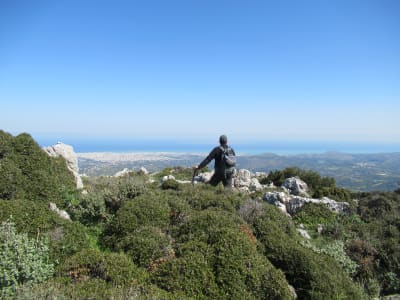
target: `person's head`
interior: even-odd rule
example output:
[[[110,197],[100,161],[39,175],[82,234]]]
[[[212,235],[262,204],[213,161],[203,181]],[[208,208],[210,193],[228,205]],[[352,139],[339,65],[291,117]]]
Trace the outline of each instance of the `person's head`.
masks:
[[[227,141],[227,136],[225,135],[221,135],[219,139],[220,144],[223,146],[223,145],[227,145],[228,139]]]

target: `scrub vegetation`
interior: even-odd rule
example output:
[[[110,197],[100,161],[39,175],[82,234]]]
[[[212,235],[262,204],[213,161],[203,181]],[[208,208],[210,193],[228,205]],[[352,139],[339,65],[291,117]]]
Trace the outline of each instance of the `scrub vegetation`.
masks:
[[[0,245],[1,249],[0,294],[2,298],[17,299],[294,299],[296,294],[299,299],[366,299],[400,292],[400,191],[356,193],[336,187],[334,180],[299,169],[294,169],[271,172],[265,180],[276,182],[294,173],[308,183],[314,195],[331,196],[338,200],[351,202],[352,208],[348,215],[339,215],[315,204],[306,205],[290,218],[275,207],[262,201],[259,193],[253,194],[226,191],[221,187],[172,183],[161,185],[158,180],[152,182],[149,175],[132,172],[121,178],[107,177],[89,177],[84,180],[86,194],[75,190],[73,178],[63,160],[48,157],[27,133],[14,137],[0,130]],[[64,220],[47,208],[50,200],[70,214],[72,221]],[[190,180],[191,172],[183,168],[174,171],[179,179]],[[301,225],[310,232],[311,240],[304,240],[295,229]]]

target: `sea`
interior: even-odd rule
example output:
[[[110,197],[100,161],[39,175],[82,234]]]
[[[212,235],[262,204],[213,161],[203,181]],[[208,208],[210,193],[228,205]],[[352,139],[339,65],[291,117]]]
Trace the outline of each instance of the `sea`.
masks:
[[[157,140],[143,139],[95,139],[73,138],[70,137],[59,140],[47,137],[46,138],[34,137],[40,146],[49,146],[61,142],[73,146],[75,152],[79,153],[96,152],[112,152],[121,153],[136,152],[145,153],[150,152],[197,153],[208,153],[218,144],[192,141],[175,140],[161,139]],[[254,155],[268,153],[282,155],[313,154],[329,152],[356,153],[389,153],[400,152],[400,143],[357,142],[335,141],[278,141],[251,141],[234,143],[230,144],[238,155]]]

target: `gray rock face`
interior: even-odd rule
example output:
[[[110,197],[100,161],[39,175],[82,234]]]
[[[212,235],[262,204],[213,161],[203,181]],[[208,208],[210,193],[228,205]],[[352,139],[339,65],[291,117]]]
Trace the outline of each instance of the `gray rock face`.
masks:
[[[64,144],[65,143],[58,142],[58,143],[52,146],[46,147],[42,149],[50,156],[55,157],[61,156],[66,160],[68,169],[72,172],[74,176],[76,181],[76,185],[78,189],[82,189],[83,185],[82,180],[78,172],[79,171],[78,167],[78,163],[77,156],[72,146]]]
[[[308,192],[308,187],[306,183],[300,179],[296,177],[292,177],[290,178],[286,178],[281,187],[285,188],[291,193],[289,194],[295,195],[309,197]]]

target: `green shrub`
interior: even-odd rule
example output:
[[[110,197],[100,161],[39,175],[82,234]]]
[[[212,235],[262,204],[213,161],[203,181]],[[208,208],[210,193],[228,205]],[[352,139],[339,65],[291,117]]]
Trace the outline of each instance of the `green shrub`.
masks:
[[[0,297],[3,298],[12,297],[19,285],[25,283],[40,282],[44,281],[54,273],[54,266],[49,260],[49,249],[46,242],[41,239],[30,239],[27,234],[18,234],[12,222],[2,222],[0,229]]]
[[[306,226],[306,227],[315,231],[319,224],[329,224],[334,223],[338,215],[328,209],[325,205],[321,204],[307,203],[293,216],[293,220],[298,224],[302,224]]]
[[[24,198],[32,200],[44,200],[56,202],[59,206],[61,203],[62,195],[64,190],[71,190],[75,189],[75,180],[73,175],[68,169],[65,160],[60,157],[49,157],[32,138],[29,134],[24,133],[14,137],[0,130],[0,141],[2,150],[0,156],[0,198],[5,199],[9,199]]]
[[[186,299],[188,298],[183,295],[179,294],[171,294],[153,285],[147,284],[132,284],[121,286],[117,286],[114,284],[105,282],[104,280],[94,278],[84,281],[74,282],[66,281],[62,278],[56,278],[45,283],[26,286],[22,286],[18,291],[16,296],[16,300],[46,299],[68,300],[73,299],[102,299],[106,300],[147,299],[161,299],[165,300]]]
[[[159,286],[159,287],[171,292],[182,291],[188,296],[198,298],[206,297],[216,299],[218,294],[218,289],[215,282],[213,270],[208,264],[207,259],[199,253],[194,252],[189,256],[182,257],[168,261],[164,264],[160,266],[152,276],[152,281]]]
[[[324,244],[318,247],[312,244],[308,243],[303,243],[303,245],[312,250],[316,253],[325,254],[335,259],[335,261],[339,263],[343,270],[350,276],[355,275],[358,270],[358,264],[349,257],[346,252],[344,242],[339,240],[335,240],[334,242],[328,243],[325,242]]]
[[[111,213],[115,213],[124,203],[137,197],[141,195],[146,192],[145,178],[142,176],[129,176],[125,177],[122,177],[115,180],[115,179],[110,180],[107,189],[105,190],[104,197],[105,203],[107,207]]]
[[[120,239],[135,232],[140,226],[151,226],[163,228],[167,227],[170,222],[170,208],[167,201],[159,194],[146,193],[124,204],[118,211],[114,218],[106,228],[102,236],[102,241],[107,247],[114,248]]]
[[[83,281],[96,278],[103,280],[106,282],[118,285],[124,285],[129,283],[135,279],[137,280],[140,273],[138,269],[124,253],[104,253],[97,250],[89,249],[84,249],[67,259],[64,264],[60,268],[60,275],[63,276],[69,277],[75,281]]]
[[[176,233],[176,237],[177,241],[182,242],[186,242],[195,239],[204,242],[208,244],[212,244],[218,241],[220,231],[226,228],[237,228],[239,232],[239,225],[243,222],[237,215],[223,210],[218,210],[210,208],[203,211],[193,213],[189,218],[187,222],[181,225],[178,229]]]
[[[133,262],[139,266],[144,267],[149,267],[150,263],[162,257],[168,256],[169,247],[171,242],[169,237],[158,228],[146,226],[143,226],[138,228],[135,232],[128,234],[119,241],[116,246],[116,250],[122,250],[133,259]]]
[[[349,276],[345,273],[334,259],[326,255],[318,254],[300,245],[293,236],[294,228],[288,223],[284,226],[276,221],[278,212],[275,207],[273,212],[270,208],[268,212],[256,219],[254,223],[256,237],[262,244],[265,256],[270,260],[275,267],[282,270],[285,274],[288,281],[295,289],[299,298],[314,299],[338,299],[336,298],[362,299],[363,296],[358,287],[353,284]]]
[[[67,210],[71,216],[72,219],[77,220],[81,223],[85,225],[95,225],[104,222],[106,222],[110,217],[109,213],[108,215],[103,193],[97,192],[91,192],[87,194],[83,194],[79,195],[77,202],[75,205],[70,204]]]
[[[171,189],[172,190],[180,190],[181,188],[181,184],[176,181],[177,180],[171,179],[167,179],[169,180],[164,181],[161,186],[162,189],[165,190]]]
[[[168,203],[170,207],[170,213],[171,225],[178,225],[182,224],[187,221],[188,218],[192,210],[191,206],[188,203],[184,198],[179,196],[180,195],[175,195],[171,194],[167,199]]]
[[[81,249],[89,247],[90,243],[89,237],[87,233],[87,228],[79,223],[63,220],[54,212],[50,211],[46,204],[42,202],[23,200],[14,200],[10,201],[0,200],[0,221],[6,221],[11,215],[18,231],[26,233],[31,237],[35,237],[39,234],[49,238],[50,257],[56,262],[62,262],[66,257],[70,256]]]
[[[216,188],[209,185],[198,185],[194,186],[189,186],[185,188],[181,194],[181,197],[184,197],[189,204],[193,209],[200,210],[204,210],[209,208],[213,208],[222,209],[228,211],[235,212],[245,200],[244,196],[236,193],[230,192],[222,188]]]
[[[207,261],[207,265],[195,267],[202,268],[202,272],[196,269],[190,272],[208,273],[209,268],[213,271],[215,282],[218,288],[219,298],[228,299],[271,298],[291,298],[287,283],[282,273],[274,268],[269,262],[257,252],[256,241],[248,227],[244,224],[242,219],[235,214],[227,211],[209,208],[203,211],[195,212],[189,217],[187,222],[181,225],[176,232],[176,239],[178,243],[176,253],[180,259],[185,262],[187,257],[199,254],[202,261]],[[178,281],[175,285],[180,286],[186,285]],[[201,295],[189,294],[197,297],[204,296],[203,291]],[[172,265],[168,270],[173,273],[179,271],[175,270],[171,271]],[[175,274],[171,278],[177,278],[181,275]]]

